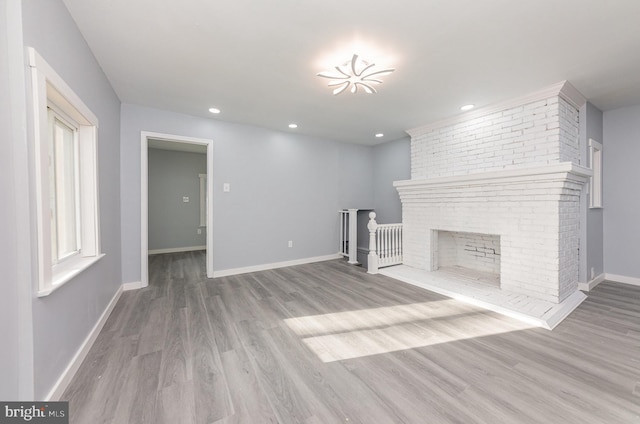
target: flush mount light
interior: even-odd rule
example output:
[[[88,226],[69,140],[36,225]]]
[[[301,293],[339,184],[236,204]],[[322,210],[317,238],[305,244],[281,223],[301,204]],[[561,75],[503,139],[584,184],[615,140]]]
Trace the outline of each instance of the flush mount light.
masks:
[[[294,123],[292,123],[288,125],[289,128],[294,129],[298,127],[298,125]]]
[[[210,108],[209,107],[209,112],[214,114],[218,114],[222,111],[220,109],[216,108],[212,108],[214,107]]]
[[[382,133],[379,133],[375,134],[376,139],[377,138],[380,138],[384,136],[384,134]]]
[[[462,111],[467,111],[472,109],[476,106],[473,104],[468,104],[463,106],[459,109]]]
[[[333,80],[327,85],[330,87],[335,87],[332,94],[336,95],[341,93],[350,88],[351,93],[357,93],[358,88],[362,88],[366,93],[377,93],[372,84],[381,84],[383,80],[372,78],[374,76],[380,76],[392,73],[396,69],[390,68],[374,71],[375,64],[359,58],[358,54],[354,54],[351,60],[341,65],[335,67],[337,73],[325,72],[318,73],[317,76]]]

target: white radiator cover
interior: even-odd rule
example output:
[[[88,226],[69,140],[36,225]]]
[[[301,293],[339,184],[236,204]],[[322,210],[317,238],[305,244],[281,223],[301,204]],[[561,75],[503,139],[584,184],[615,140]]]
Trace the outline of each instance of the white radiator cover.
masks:
[[[569,84],[564,82],[534,94],[487,108],[450,120],[408,131],[412,137],[411,148],[412,180],[394,182],[402,201],[404,233],[403,251],[405,265],[429,271],[435,270],[437,263],[434,235],[437,230],[498,235],[500,239],[500,281],[502,289],[558,303],[577,290],[579,258],[580,197],[591,172],[579,164],[579,110],[585,99]]]

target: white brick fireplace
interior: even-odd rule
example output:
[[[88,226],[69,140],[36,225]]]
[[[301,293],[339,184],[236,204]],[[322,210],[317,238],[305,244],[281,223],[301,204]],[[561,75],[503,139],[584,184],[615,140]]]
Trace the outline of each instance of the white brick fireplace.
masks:
[[[487,283],[499,285],[500,290],[558,304],[577,291],[579,256],[580,197],[591,171],[580,165],[579,110],[586,100],[569,84],[564,82],[525,97],[466,114],[456,118],[408,131],[411,136],[411,180],[395,182],[402,202],[404,233],[404,265],[426,271],[455,267],[477,272],[479,278],[489,276]]]

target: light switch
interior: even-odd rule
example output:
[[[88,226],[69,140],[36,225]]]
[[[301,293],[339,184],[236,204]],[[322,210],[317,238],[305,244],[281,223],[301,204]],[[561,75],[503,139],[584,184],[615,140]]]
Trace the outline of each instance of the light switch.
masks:
[[[230,192],[230,183],[224,183],[223,186],[223,192]]]
[[[187,196],[185,196],[182,198],[184,203],[188,203],[189,201],[189,197]]]

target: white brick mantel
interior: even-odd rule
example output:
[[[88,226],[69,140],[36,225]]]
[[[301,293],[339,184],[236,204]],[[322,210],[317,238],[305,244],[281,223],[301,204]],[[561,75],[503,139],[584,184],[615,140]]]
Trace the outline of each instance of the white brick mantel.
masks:
[[[411,180],[394,182],[402,203],[404,232],[404,265],[433,272],[438,268],[438,233],[442,231],[491,235],[499,239],[500,289],[559,304],[578,290],[580,197],[592,171],[580,165],[579,126],[579,109],[586,100],[569,82],[564,81],[532,94],[483,108],[449,119],[407,131],[411,136]]]
[[[502,171],[498,171],[475,174],[468,174],[456,176],[424,179],[395,181],[393,185],[402,194],[407,195],[412,192],[419,195],[424,189],[437,187],[444,188],[448,187],[453,188],[464,186],[475,185],[498,184],[536,182],[558,180],[562,181],[566,180],[570,180],[583,185],[593,173],[591,169],[580,166],[570,162],[565,162],[560,164],[538,167],[524,168]]]

